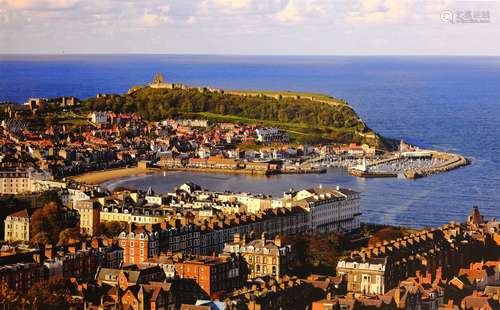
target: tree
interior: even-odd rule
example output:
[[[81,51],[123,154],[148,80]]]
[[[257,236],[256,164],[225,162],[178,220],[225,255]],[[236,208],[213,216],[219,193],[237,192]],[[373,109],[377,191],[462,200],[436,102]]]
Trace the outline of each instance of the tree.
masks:
[[[19,294],[8,286],[6,282],[0,282],[0,305],[8,306],[6,308],[6,309],[10,309],[9,305],[10,306],[12,306],[15,304],[19,301]]]
[[[339,233],[333,233],[335,234],[317,235],[311,235],[289,236],[285,238],[285,243],[291,244],[293,252],[295,253],[295,258],[291,263],[290,267],[292,273],[302,276],[312,273],[334,273],[338,260],[342,256],[347,243],[345,236]]]
[[[126,231],[128,230],[128,226],[126,222],[113,221],[109,221],[111,222],[100,223],[97,228],[96,231],[96,235],[98,236],[103,234],[110,238],[118,236],[122,231]]]
[[[33,306],[34,309],[68,309],[75,305],[72,298],[71,289],[72,285],[69,280],[60,278],[50,280],[47,282],[39,282],[33,285],[28,291],[26,297]]]
[[[49,234],[50,233],[44,232],[37,232],[31,239],[31,243],[34,244],[52,244],[53,242],[53,240]]]
[[[57,245],[58,246],[60,246],[80,241],[82,240],[82,236],[80,232],[80,228],[78,227],[70,227],[72,228],[67,228],[63,230],[59,233],[59,239]]]
[[[61,206],[62,204],[61,200],[56,190],[49,190],[42,193],[40,195],[35,202],[34,208],[35,207],[42,207],[47,204],[51,203],[55,203],[56,205]]]
[[[65,220],[65,209],[54,202],[50,202],[34,212],[31,219],[31,232],[34,237],[32,241],[35,242],[55,244],[58,240],[59,235],[61,231],[65,228],[67,224]]]
[[[381,242],[391,240],[402,237],[403,236],[403,232],[399,228],[391,227],[386,227],[381,229],[372,236],[369,241],[369,246],[374,246],[379,242]]]

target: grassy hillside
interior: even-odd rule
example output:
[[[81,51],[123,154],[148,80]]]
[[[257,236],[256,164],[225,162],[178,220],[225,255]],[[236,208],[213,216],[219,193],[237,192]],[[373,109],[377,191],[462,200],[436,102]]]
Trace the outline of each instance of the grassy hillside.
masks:
[[[89,109],[102,110],[111,110],[117,112],[135,112],[149,120],[159,120],[169,117],[191,117],[206,118],[218,121],[230,121],[246,123],[257,123],[281,128],[287,131],[299,141],[310,141],[327,140],[333,142],[346,143],[355,142],[383,146],[383,139],[367,127],[353,109],[346,102],[323,95],[288,92],[258,92],[265,95],[253,95],[255,91],[248,91],[221,93],[205,91],[201,92],[196,89],[160,89],[145,87],[135,89],[127,94],[110,96],[103,98],[91,98],[83,101],[83,106]],[[273,96],[279,93],[284,96]]]
[[[228,94],[247,95],[262,95],[277,96],[282,98],[291,97],[301,97],[304,99],[311,99],[324,101],[333,104],[348,104],[344,100],[336,98],[323,94],[303,92],[287,91],[271,91],[265,90],[261,91],[257,90],[227,90],[224,92]]]

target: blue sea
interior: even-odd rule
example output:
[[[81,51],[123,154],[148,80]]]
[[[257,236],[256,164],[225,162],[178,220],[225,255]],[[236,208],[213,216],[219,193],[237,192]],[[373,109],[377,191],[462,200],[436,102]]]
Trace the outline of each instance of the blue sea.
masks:
[[[413,181],[402,179],[359,179],[348,176],[344,171],[336,169],[322,175],[281,176],[268,178],[228,175],[172,173],[134,177],[108,183],[110,187],[122,185],[145,188],[151,185],[156,191],[166,191],[184,181],[191,180],[211,189],[263,192],[279,195],[290,187],[296,188],[321,184],[345,186],[362,192],[363,221],[420,227],[440,225],[452,220],[463,221],[475,204],[486,217],[500,217],[500,57],[388,57],[235,56],[133,55],[90,55],[26,56],[2,55],[0,59],[0,101],[24,102],[29,97],[51,97],[72,95],[81,98],[94,96],[98,93],[124,93],[130,86],[148,83],[156,72],[162,71],[167,80],[197,86],[210,86],[231,89],[259,89],[304,91],[324,93],[346,99],[371,128],[385,136],[396,139],[404,139],[419,146],[461,153],[472,160],[472,165],[458,170]]]

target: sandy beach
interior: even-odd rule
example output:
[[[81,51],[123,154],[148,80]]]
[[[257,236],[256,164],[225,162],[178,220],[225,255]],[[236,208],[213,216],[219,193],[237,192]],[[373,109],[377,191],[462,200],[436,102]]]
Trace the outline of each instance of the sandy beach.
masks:
[[[106,182],[115,179],[129,176],[133,176],[138,175],[150,173],[155,173],[161,170],[157,168],[143,168],[135,167],[131,168],[122,168],[99,171],[96,171],[85,173],[81,175],[69,177],[78,182],[90,184],[98,184]]]

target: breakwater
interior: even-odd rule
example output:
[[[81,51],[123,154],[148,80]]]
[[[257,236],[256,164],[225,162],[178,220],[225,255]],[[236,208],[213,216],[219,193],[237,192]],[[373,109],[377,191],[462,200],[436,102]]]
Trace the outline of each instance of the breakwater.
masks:
[[[405,177],[409,179],[415,179],[421,177],[428,176],[439,173],[447,172],[470,164],[470,160],[462,156],[457,154],[438,152],[432,152],[432,156],[441,159],[445,161],[438,165],[429,168],[421,169],[409,169],[404,172]]]

